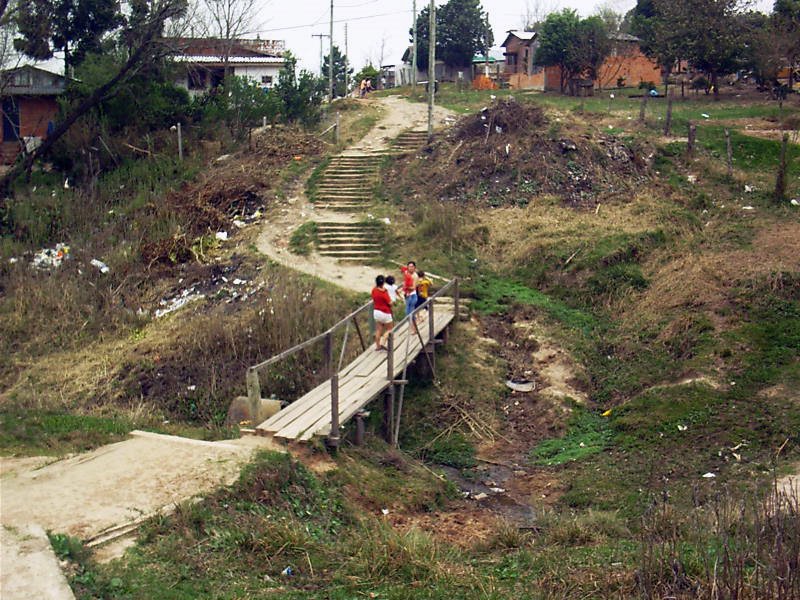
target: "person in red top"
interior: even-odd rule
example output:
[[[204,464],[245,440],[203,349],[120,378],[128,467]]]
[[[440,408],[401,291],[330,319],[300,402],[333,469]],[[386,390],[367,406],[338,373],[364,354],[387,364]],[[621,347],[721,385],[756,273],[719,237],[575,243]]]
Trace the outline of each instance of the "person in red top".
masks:
[[[384,287],[385,279],[383,275],[377,275],[375,282],[375,286],[372,290],[371,294],[374,308],[373,314],[376,325],[375,336],[376,350],[387,350],[381,343],[383,338],[393,327],[393,322],[391,304],[391,298],[387,289]]]
[[[406,316],[412,313],[416,306],[417,296],[417,290],[416,292],[418,277],[416,270],[416,265],[414,261],[409,261],[406,266],[400,268],[403,275],[403,292],[405,299],[406,306],[405,311]]]

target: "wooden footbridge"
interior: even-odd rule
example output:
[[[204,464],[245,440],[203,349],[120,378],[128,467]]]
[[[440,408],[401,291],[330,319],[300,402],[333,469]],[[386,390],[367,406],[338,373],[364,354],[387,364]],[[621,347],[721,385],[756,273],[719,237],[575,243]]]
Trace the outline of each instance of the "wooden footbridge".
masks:
[[[410,315],[399,321],[387,337],[385,350],[377,350],[371,336],[373,307],[372,302],[367,303],[326,331],[250,368],[247,375],[248,396],[251,402],[259,402],[261,397],[261,376],[271,368],[278,370],[279,363],[290,362],[282,367],[292,369],[291,361],[301,352],[308,352],[316,345],[322,345],[322,374],[325,379],[255,428],[257,433],[288,441],[306,442],[315,437],[325,437],[328,445],[335,448],[340,444],[341,428],[349,419],[356,418],[356,444],[363,440],[365,407],[379,396],[384,395],[384,432],[388,442],[397,444],[404,391],[410,365],[421,354],[425,355],[426,365],[435,372],[435,346],[446,341],[449,327],[456,321],[459,313],[459,295],[458,280],[454,279],[446,284]],[[354,360],[345,361],[347,355],[355,355]]]

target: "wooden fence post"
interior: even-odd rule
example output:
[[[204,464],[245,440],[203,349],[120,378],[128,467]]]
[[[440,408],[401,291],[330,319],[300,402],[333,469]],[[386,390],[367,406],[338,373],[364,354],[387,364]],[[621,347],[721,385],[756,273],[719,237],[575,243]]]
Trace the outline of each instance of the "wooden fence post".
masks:
[[[393,351],[394,347],[394,330],[391,330],[387,338],[387,377],[389,385],[384,396],[384,437],[388,444],[392,442],[394,426],[394,404],[395,396]]]
[[[323,375],[326,380],[333,375],[333,345],[332,332],[329,331],[325,336],[324,341],[324,347],[325,363]]]
[[[694,155],[694,151],[696,139],[697,126],[689,120],[688,127],[688,131],[687,152],[690,157]]]
[[[641,101],[639,117],[639,121],[643,123],[645,122],[646,113],[646,109],[648,98],[647,94],[644,94]]]
[[[670,135],[672,117],[673,105],[673,100],[671,96],[668,101],[666,116],[665,120],[664,133],[665,137]]]
[[[335,143],[338,145],[340,141],[340,133],[341,117],[339,112],[337,112],[336,115],[335,138]]]
[[[455,278],[453,283],[454,287],[454,318],[453,322],[454,326],[460,319],[460,307],[459,286],[459,282],[458,278]]]
[[[731,140],[730,131],[726,128],[724,131],[726,143],[727,167],[727,176],[732,179],[733,173],[733,161]]]
[[[782,140],[782,143],[774,193],[774,198],[776,202],[780,202],[786,199],[786,183],[787,161],[787,153],[789,137],[789,133],[784,133]]]
[[[339,421],[339,377],[338,372],[331,375],[331,426],[328,438],[328,446],[334,449],[338,448],[340,440]]]

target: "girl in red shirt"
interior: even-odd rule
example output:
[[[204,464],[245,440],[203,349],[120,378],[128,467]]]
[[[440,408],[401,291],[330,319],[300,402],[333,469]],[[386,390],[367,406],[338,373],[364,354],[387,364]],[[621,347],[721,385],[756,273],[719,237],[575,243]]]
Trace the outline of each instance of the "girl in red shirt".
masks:
[[[384,287],[385,279],[383,275],[377,275],[375,282],[376,284],[371,293],[374,309],[373,314],[376,325],[375,336],[376,350],[387,350],[381,343],[383,338],[393,327],[393,322],[391,304],[391,298],[387,289]]]

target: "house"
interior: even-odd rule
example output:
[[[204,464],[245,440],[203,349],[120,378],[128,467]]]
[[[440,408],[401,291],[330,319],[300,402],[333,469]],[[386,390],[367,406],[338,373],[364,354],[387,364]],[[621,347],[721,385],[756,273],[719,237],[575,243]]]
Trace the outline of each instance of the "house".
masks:
[[[41,66],[26,65],[0,72],[0,90],[2,98],[2,144],[0,148],[0,162],[7,164],[13,163],[17,156],[25,149],[31,151],[40,144],[53,126],[59,111],[57,97],[65,91],[66,79],[62,74]]]
[[[636,87],[642,82],[658,83],[662,76],[660,67],[655,61],[644,54],[641,49],[641,40],[633,35],[620,33],[609,36],[612,43],[612,50],[598,71],[598,78],[595,83],[596,87],[602,88],[619,87]]]
[[[441,82],[470,82],[472,75],[472,66],[465,67],[448,65],[438,58],[435,63],[435,80]],[[412,56],[413,46],[409,46],[405,51],[402,57],[401,65],[395,69],[395,80],[397,86],[410,85],[413,80]],[[425,82],[428,78],[428,74],[427,70],[418,69],[417,74],[417,82]]]
[[[227,40],[215,38],[180,38],[167,41],[174,47],[173,60],[183,67],[180,71],[175,83],[188,91],[191,96],[201,95],[217,87],[225,80],[226,67],[233,76],[244,77],[268,90],[277,82],[279,73],[285,65],[284,53],[285,49],[285,41],[252,39]]]
[[[505,39],[501,45],[504,49],[505,65],[503,77],[509,87],[517,89],[527,89],[544,90],[554,83],[558,86],[560,78],[560,70],[556,67],[545,67],[534,64],[534,59],[538,43],[538,37],[536,32],[520,30],[509,30]]]

